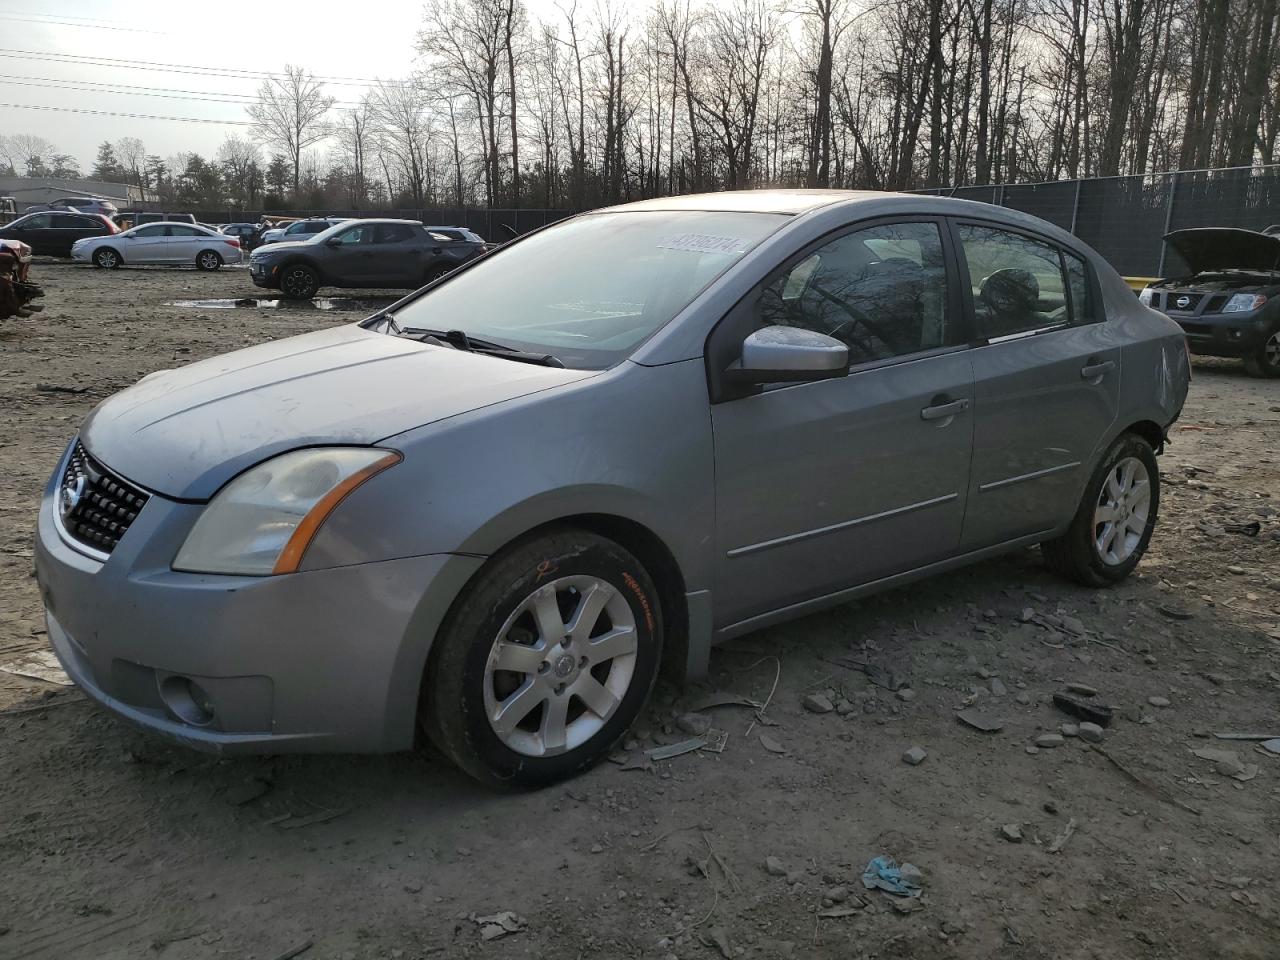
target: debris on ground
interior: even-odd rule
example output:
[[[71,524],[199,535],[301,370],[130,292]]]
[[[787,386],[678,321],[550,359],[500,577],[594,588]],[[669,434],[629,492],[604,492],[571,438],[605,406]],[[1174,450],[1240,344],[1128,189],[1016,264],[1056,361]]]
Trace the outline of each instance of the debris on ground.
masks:
[[[1024,839],[1020,824],[1014,823],[1008,823],[1001,826],[1000,831],[1001,836],[1007,841],[1015,843],[1021,843]]]
[[[1063,735],[1058,733],[1045,733],[1036,737],[1034,741],[1035,746],[1041,749],[1052,749],[1062,746],[1065,742]]]
[[[1058,835],[1050,844],[1048,850],[1049,853],[1058,853],[1064,848],[1073,835],[1077,827],[1077,821],[1072,817],[1068,822],[1063,833]]]
[[[1222,748],[1200,747],[1191,750],[1196,757],[1213,763],[1215,772],[1222,776],[1226,776],[1241,781],[1252,780],[1258,774],[1258,765],[1243,762],[1236,751]]]
[[[802,705],[805,710],[817,714],[824,714],[832,712],[835,708],[832,702],[825,694],[817,693],[809,693],[804,696],[802,700]]]
[[[1114,709],[1110,706],[1089,702],[1078,696],[1073,696],[1067,693],[1055,692],[1052,697],[1054,705],[1065,713],[1078,719],[1099,725],[1103,727],[1109,726],[1114,716]]]
[[[779,877],[786,876],[787,870],[781,859],[775,856],[767,856],[765,859],[765,870],[770,876]]]
[[[469,920],[478,925],[481,938],[485,941],[492,941],[511,934],[522,932],[527,927],[527,921],[512,911],[503,911],[495,914],[484,916],[471,915]]]
[[[882,855],[874,858],[869,861],[862,875],[862,882],[867,889],[878,889],[896,896],[912,898],[919,897],[922,891],[922,875],[918,868],[908,862],[898,865],[892,857]]]
[[[675,720],[675,724],[681,731],[696,737],[703,736],[711,729],[711,719],[696,712],[690,712],[679,715]]]
[[[0,665],[0,671],[16,676],[39,680],[64,686],[72,686],[73,682],[62,669],[60,664],[52,650],[31,650],[20,658]]]
[[[913,746],[904,752],[901,759],[906,763],[913,766],[921,764],[927,758],[927,753],[921,746]]]
[[[969,709],[955,713],[956,719],[967,726],[985,733],[994,733],[1003,729],[1005,721],[977,710]]]
[[[1065,683],[1065,691],[1085,697],[1093,697],[1097,696],[1097,689],[1090,685],[1074,681]]]
[[[704,748],[708,743],[708,737],[704,735],[671,744],[651,748],[643,753],[650,760],[657,761],[669,759]]]
[[[771,736],[763,733],[759,735],[759,742],[769,752],[782,755],[788,753],[787,748]]]
[[[1161,696],[1148,696],[1148,702],[1151,706],[1159,708],[1167,708],[1171,706],[1171,702],[1169,698]]]
[[[1105,735],[1102,726],[1091,722],[1084,722],[1079,725],[1078,732],[1079,737],[1088,742],[1097,743],[1103,740]]]

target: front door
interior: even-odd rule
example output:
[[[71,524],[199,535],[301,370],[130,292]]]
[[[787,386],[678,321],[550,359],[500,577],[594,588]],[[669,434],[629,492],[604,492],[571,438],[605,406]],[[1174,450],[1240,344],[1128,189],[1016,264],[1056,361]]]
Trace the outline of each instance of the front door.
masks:
[[[123,250],[123,257],[127,263],[141,264],[146,263],[164,263],[166,254],[165,245],[167,238],[167,226],[157,223],[136,228],[127,235],[127,240]]]
[[[716,329],[711,355],[716,356],[716,338],[732,337],[738,343],[752,328],[779,324],[805,327],[840,339],[849,346],[851,367],[846,378],[776,386],[712,404],[716,473],[717,627],[723,628],[789,605],[928,564],[955,554],[960,540],[971,459],[973,376],[960,325],[960,311],[942,222],[926,219],[861,226],[797,254]]]
[[[1052,530],[1070,519],[1100,444],[1118,414],[1121,349],[1113,327],[1104,322],[1096,282],[1084,259],[1044,238],[979,223],[958,223],[954,229],[966,279],[976,344],[971,351],[975,380],[973,471],[963,538],[966,551]]]
[[[371,223],[349,227],[325,241],[327,248],[324,259],[325,273],[337,286],[372,286],[378,269],[372,243],[374,227]]]
[[[44,255],[59,255],[59,239],[53,228],[53,213],[38,213],[22,220],[13,232],[14,236],[30,246],[34,253]]]

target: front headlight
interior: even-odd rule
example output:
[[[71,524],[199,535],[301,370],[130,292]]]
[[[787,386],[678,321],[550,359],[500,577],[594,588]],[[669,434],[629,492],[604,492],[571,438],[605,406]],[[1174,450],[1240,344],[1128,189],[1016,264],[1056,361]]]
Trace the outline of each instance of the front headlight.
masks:
[[[305,449],[283,454],[254,467],[232,480],[209,502],[175,558],[173,568],[180,571],[257,576],[296,572],[305,550],[328,515],[357,486],[401,460],[400,454],[379,449],[341,447]]]
[[[1267,299],[1265,295],[1247,294],[1236,294],[1231,297],[1223,309],[1223,313],[1248,312],[1257,309],[1266,303]]]
[[[1138,295],[1139,302],[1145,306],[1150,306],[1152,299],[1153,293],[1150,288],[1144,288]]]

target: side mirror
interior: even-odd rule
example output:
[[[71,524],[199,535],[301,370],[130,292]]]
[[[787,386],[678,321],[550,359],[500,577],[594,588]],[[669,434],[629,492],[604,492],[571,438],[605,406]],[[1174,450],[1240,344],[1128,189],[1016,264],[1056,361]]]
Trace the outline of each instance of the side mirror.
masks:
[[[336,237],[331,237],[325,241],[325,244],[330,247],[337,247],[342,245],[340,240]]]
[[[848,371],[848,345],[829,336],[802,328],[775,325],[763,328],[750,334],[743,343],[741,361],[733,365],[727,372],[730,379],[742,383],[804,382],[843,377]]]

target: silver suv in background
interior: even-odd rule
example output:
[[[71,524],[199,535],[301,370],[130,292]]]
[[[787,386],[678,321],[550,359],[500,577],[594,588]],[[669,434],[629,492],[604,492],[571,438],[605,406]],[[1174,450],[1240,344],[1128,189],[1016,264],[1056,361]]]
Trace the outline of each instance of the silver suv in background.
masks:
[[[259,245],[308,239],[312,236],[323,232],[332,226],[350,218],[340,218],[336,217],[320,218],[316,217],[293,221],[285,226],[269,229],[262,232]]]
[[[69,197],[56,200],[46,204],[36,204],[25,207],[24,213],[38,212],[56,210],[73,210],[77,212],[102,215],[113,219],[118,212],[118,208],[112,201],[100,198],[80,197]]]
[[[461,768],[492,785],[536,786],[570,775],[605,755],[639,715],[663,662],[689,678],[705,673],[711,645],[873,592],[1037,543],[1053,569],[1097,589],[1132,573],[1155,530],[1161,493],[1156,457],[1185,400],[1190,373],[1184,338],[1174,321],[1142,305],[1103,258],[1065,231],[1013,210],[948,198],[835,191],[764,191],[665,198],[583,214],[512,241],[356,325],[338,326],[153,374],[99,405],[68,444],[39,505],[36,565],[52,646],[67,672],[95,701],[177,742],[218,752],[406,750],[420,729]]]

